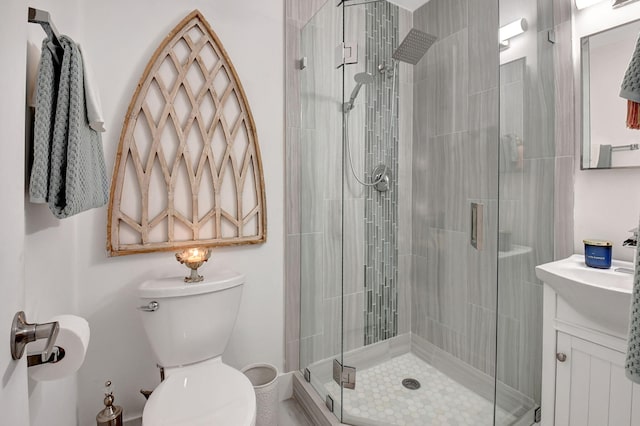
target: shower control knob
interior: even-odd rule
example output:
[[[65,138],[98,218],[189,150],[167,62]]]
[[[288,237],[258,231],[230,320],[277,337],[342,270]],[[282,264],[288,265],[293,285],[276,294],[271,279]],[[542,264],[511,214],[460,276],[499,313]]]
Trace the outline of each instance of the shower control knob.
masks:
[[[559,362],[565,362],[567,358],[567,355],[565,353],[561,353],[561,352],[556,354],[556,357]]]

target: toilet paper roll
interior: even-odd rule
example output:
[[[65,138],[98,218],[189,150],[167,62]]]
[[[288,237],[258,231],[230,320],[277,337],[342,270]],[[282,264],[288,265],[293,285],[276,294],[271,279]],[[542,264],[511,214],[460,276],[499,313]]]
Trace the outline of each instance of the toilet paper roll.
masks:
[[[80,367],[84,361],[90,338],[90,331],[88,322],[83,318],[73,315],[61,315],[51,318],[48,322],[58,321],[60,328],[54,346],[62,347],[65,351],[65,357],[56,363],[51,363],[34,366],[28,368],[29,375],[33,380],[40,381],[47,381],[59,379],[74,374]],[[46,344],[46,339],[41,339],[28,345],[27,348],[29,354],[39,353],[43,351]]]

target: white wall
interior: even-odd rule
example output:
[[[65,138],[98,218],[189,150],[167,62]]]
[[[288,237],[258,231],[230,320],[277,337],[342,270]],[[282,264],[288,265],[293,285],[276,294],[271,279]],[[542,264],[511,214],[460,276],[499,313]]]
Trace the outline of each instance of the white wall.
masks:
[[[25,253],[24,234],[25,223],[22,204],[24,167],[24,110],[25,54],[24,47],[26,35],[26,8],[20,0],[12,0],[2,3],[0,15],[0,40],[2,40],[2,69],[0,83],[0,127],[2,134],[0,145],[0,158],[2,162],[0,169],[0,198],[3,204],[0,214],[2,223],[0,253],[0,269],[2,276],[0,283],[0,340],[3,346],[0,352],[0,415],[2,425],[28,426],[29,422],[26,371],[26,361],[24,357],[19,361],[13,361],[8,346],[10,335],[10,325],[16,312],[24,309],[24,257]]]
[[[638,226],[640,211],[640,192],[637,188],[640,178],[640,169],[620,169],[583,171],[579,169],[580,160],[576,161],[574,215],[574,252],[585,253],[582,240],[586,238],[607,239],[614,243],[613,254],[614,258],[625,260],[633,260],[633,249],[624,248],[620,245],[629,235],[628,230]],[[594,33],[640,18],[640,3],[635,3],[615,10],[611,9],[609,2],[603,2],[578,12],[573,5],[574,16],[573,21],[573,52],[575,73],[579,71],[579,41],[582,36]],[[581,117],[579,107],[576,116]],[[579,148],[578,147],[576,155],[579,160]],[[578,140],[575,146],[580,146]]]
[[[76,274],[74,269],[75,261],[76,219],[72,218],[64,221],[57,220],[50,212],[47,205],[29,203],[27,198],[24,204],[26,225],[25,234],[25,249],[28,254],[25,258],[25,311],[29,321],[45,322],[53,316],[63,313],[77,314]],[[48,425],[53,417],[60,425],[71,425],[76,423],[77,374],[54,382],[36,382],[29,380],[29,398],[30,420],[32,426]],[[35,0],[30,2],[29,6],[49,11],[60,32],[81,40],[79,4],[78,0],[53,1],[49,0]],[[27,98],[31,100],[40,54],[41,43],[45,33],[39,25],[29,23],[27,30]],[[29,133],[26,140],[32,140]]]
[[[215,249],[211,259],[201,270],[204,275],[221,264],[246,274],[247,278],[236,328],[223,358],[229,364],[238,368],[253,362],[269,362],[283,369],[283,185],[284,129],[283,77],[284,13],[282,0],[191,1],[187,4],[168,0],[124,1],[36,0],[33,6],[49,10],[60,32],[68,34],[82,45],[93,69],[102,100],[107,130],[103,138],[108,171],[112,171],[124,114],[139,79],[151,55],[166,35],[183,17],[196,8],[202,12],[226,48],[242,82],[255,119],[262,156],[267,196],[267,243],[262,245]],[[76,391],[75,378],[49,384],[32,384],[32,418],[59,426],[94,424],[96,414],[102,407],[102,387],[106,379],[113,380],[117,403],[125,409],[125,419],[141,415],[144,399],[138,392],[140,388],[153,389],[159,382],[159,374],[135,309],[137,284],[148,278],[186,274],[186,268],[176,262],[172,252],[111,258],[106,255],[106,206],[64,221],[54,220],[42,206],[27,206],[27,246],[33,257],[27,261],[27,298],[30,309],[41,320],[59,313],[76,313],[86,318],[91,325],[91,341],[85,362],[78,374]],[[44,33],[35,26],[29,33],[39,41]]]
[[[610,240],[614,243],[613,252],[613,258],[624,260],[633,260],[633,249],[626,247],[622,247],[621,243],[631,235],[626,231],[638,226],[640,211],[640,191],[638,187],[640,180],[640,169],[582,170],[577,170],[575,175],[574,246],[576,253],[584,253],[583,239],[605,239]]]

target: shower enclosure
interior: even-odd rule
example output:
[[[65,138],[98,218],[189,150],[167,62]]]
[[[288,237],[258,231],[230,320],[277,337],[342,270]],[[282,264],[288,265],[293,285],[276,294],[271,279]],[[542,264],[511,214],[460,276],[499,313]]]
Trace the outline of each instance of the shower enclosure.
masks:
[[[534,275],[534,266],[553,259],[554,110],[552,44],[542,37],[553,23],[551,0],[467,0],[431,0],[413,11],[384,0],[327,1],[299,29],[299,104],[286,106],[300,117],[296,147],[299,175],[295,209],[299,226],[300,322],[298,355],[300,370],[339,420],[352,425],[527,425],[534,424],[540,399],[542,287]],[[498,41],[498,28],[525,15],[533,25],[505,48]]]

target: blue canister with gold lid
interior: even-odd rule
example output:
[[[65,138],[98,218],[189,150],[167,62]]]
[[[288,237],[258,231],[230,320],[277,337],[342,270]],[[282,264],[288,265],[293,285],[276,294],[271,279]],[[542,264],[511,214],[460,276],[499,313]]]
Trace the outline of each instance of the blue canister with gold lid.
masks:
[[[594,240],[586,239],[583,240],[585,253],[585,262],[587,266],[595,268],[606,269],[611,268],[612,254],[612,242],[604,240]]]

